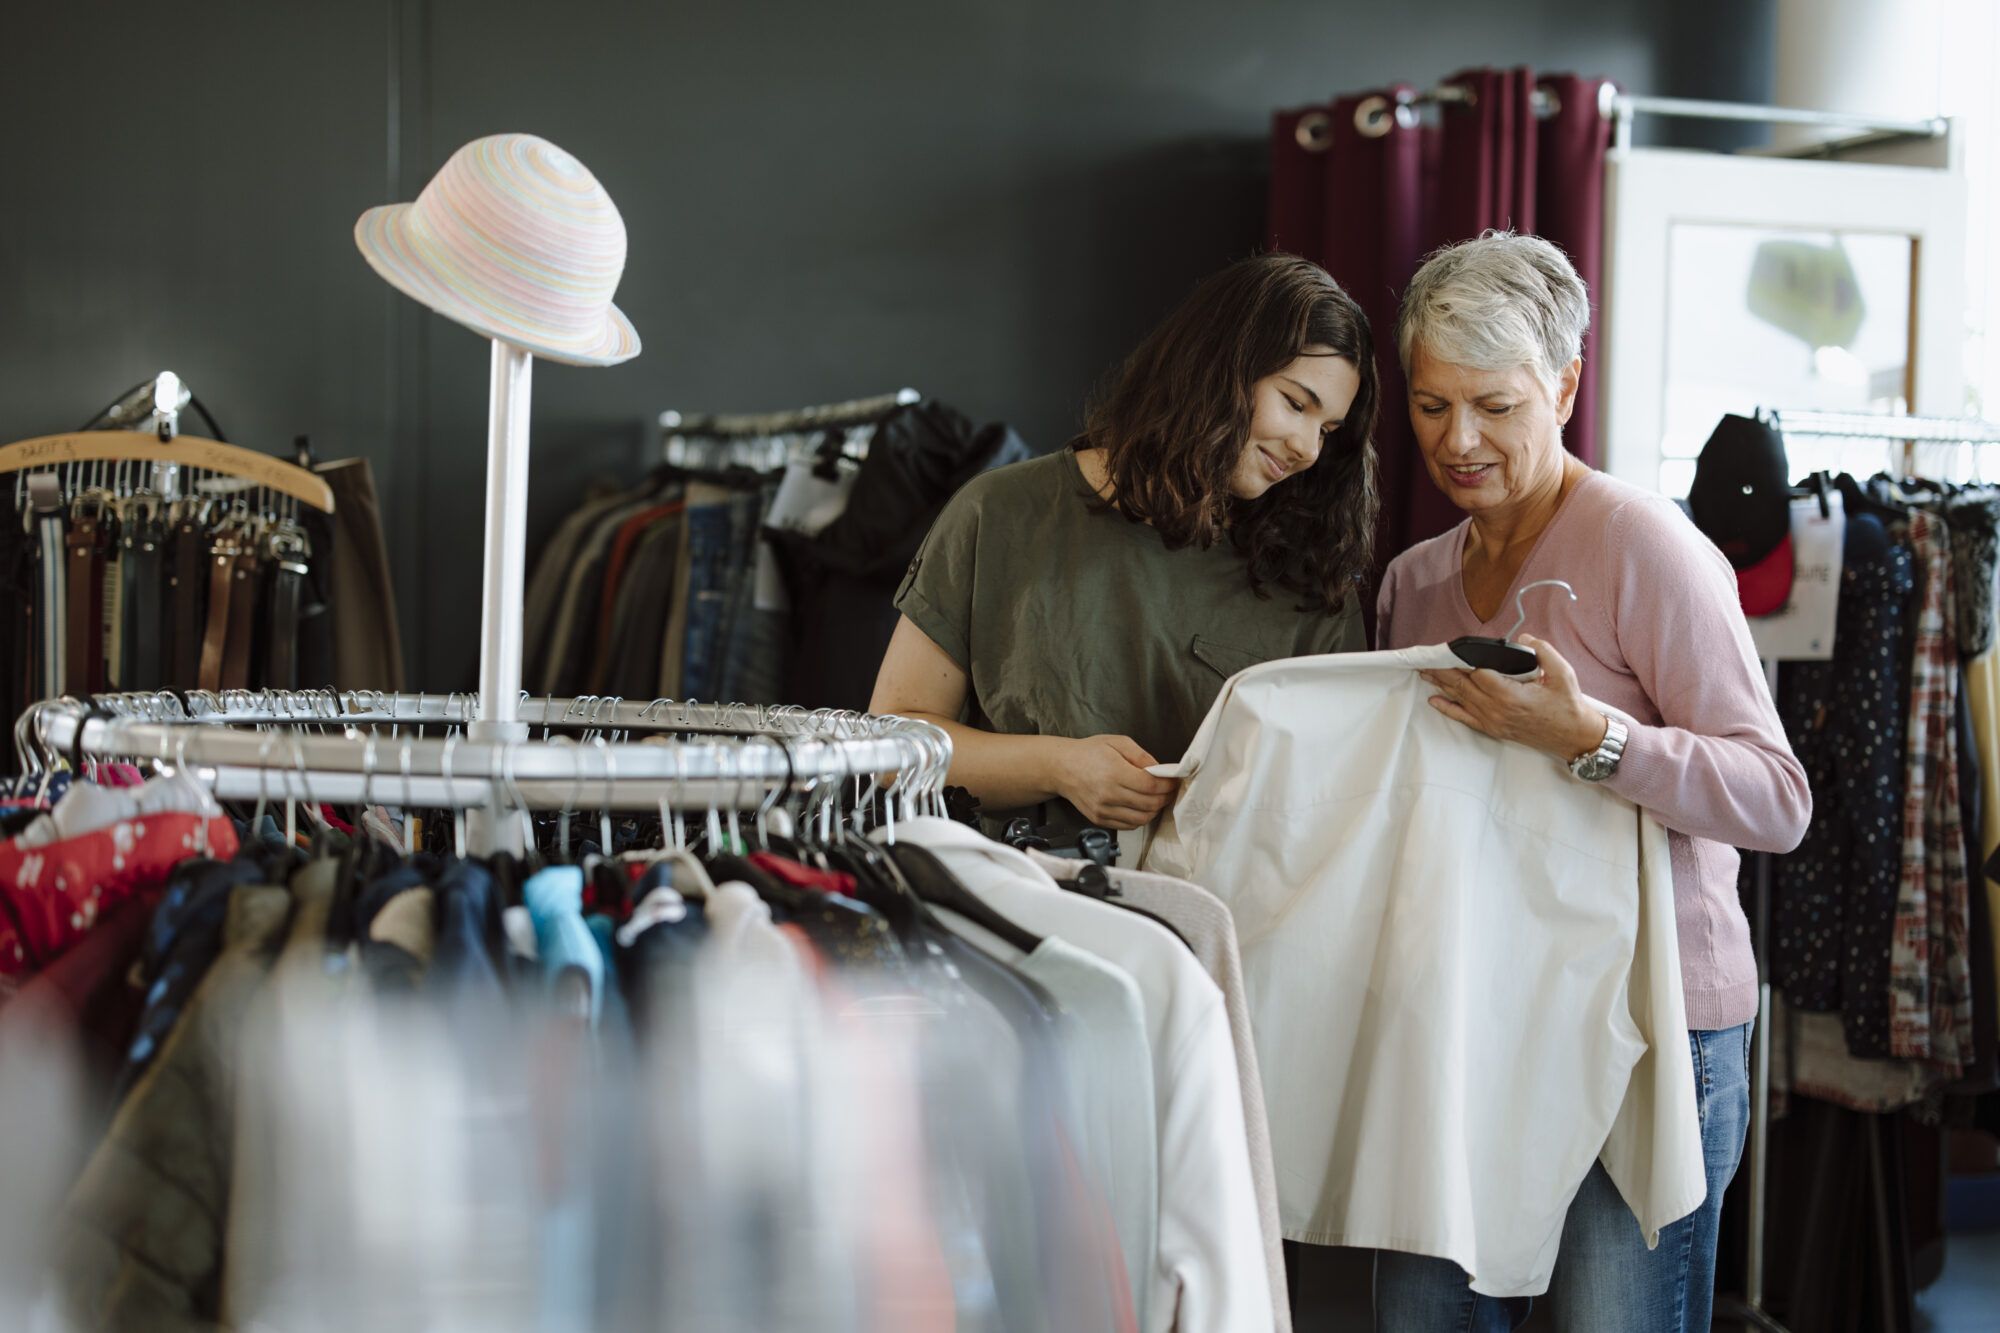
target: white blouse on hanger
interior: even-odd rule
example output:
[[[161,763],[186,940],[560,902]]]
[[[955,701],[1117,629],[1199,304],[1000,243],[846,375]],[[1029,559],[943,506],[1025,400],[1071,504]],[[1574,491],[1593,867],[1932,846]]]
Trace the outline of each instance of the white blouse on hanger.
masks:
[[[1687,1040],[1666,836],[1658,823],[1602,786],[1578,781],[1550,755],[1486,737],[1432,709],[1420,670],[1463,666],[1446,646],[1272,661],[1240,673],[1226,684],[1180,764],[1152,770],[1185,782],[1145,853],[1142,868],[1186,878],[1218,895],[1235,913],[1269,1115],[1285,1235],[1308,1243],[1382,1248],[1449,1258],[1471,1274],[1474,1291],[1503,1298],[1546,1291],[1569,1202],[1599,1155],[1649,1239],[1703,1201],[1706,1184]]]

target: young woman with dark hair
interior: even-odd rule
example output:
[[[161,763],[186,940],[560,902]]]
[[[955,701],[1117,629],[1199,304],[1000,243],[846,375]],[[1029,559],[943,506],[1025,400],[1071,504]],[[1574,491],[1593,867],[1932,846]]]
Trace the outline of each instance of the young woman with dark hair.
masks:
[[[1087,416],[1085,435],[1052,455],[992,472],[966,485],[939,516],[896,597],[902,615],[878,676],[870,711],[928,719],[954,738],[951,780],[969,789],[996,820],[1027,812],[1062,840],[1088,824],[1121,830],[1144,826],[1167,804],[1175,785],[1144,770],[1179,757],[1228,676],[1261,661],[1363,647],[1357,584],[1368,568],[1377,504],[1373,433],[1379,396],[1366,315],[1321,268],[1290,255],[1245,259],[1207,280],[1139,346]]]

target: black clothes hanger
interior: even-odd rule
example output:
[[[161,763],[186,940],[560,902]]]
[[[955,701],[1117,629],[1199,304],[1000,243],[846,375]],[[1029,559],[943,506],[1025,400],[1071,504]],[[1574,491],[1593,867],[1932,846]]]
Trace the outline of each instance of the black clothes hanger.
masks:
[[[856,880],[858,899],[886,919],[898,938],[906,945],[920,939],[925,929],[943,929],[930,917],[920,896],[882,849],[853,835],[844,824],[836,824],[834,842],[820,848],[829,869],[848,874]]]
[[[1864,486],[1850,474],[1843,473],[1833,482],[1842,494],[1845,507],[1849,513],[1869,513],[1886,523],[1906,522],[1909,517],[1909,507],[1876,495],[1874,485]]]
[[[391,868],[397,858],[361,827],[357,813],[356,835],[340,855],[326,923],[325,948],[328,955],[344,953],[359,936],[358,902],[364,881],[371,881]]]
[[[1527,591],[1544,586],[1559,587],[1567,593],[1571,601],[1577,600],[1574,590],[1565,580],[1545,579],[1529,583],[1518,590],[1516,596],[1517,620],[1504,637],[1498,639],[1486,636],[1462,636],[1451,641],[1449,646],[1455,655],[1474,669],[1489,669],[1505,675],[1526,675],[1536,670],[1539,661],[1533,651],[1514,643],[1513,638],[1527,619],[1522,599]]]
[[[1792,495],[1796,498],[1813,497],[1817,498],[1822,520],[1831,519],[1831,505],[1830,501],[1832,485],[1829,472],[1822,470],[1811,474],[1804,483],[1792,487]]]
[[[1042,938],[1015,924],[990,906],[959,881],[930,849],[906,843],[890,848],[890,857],[902,871],[919,898],[930,904],[948,909],[981,927],[1024,954],[1031,954],[1043,944]]]

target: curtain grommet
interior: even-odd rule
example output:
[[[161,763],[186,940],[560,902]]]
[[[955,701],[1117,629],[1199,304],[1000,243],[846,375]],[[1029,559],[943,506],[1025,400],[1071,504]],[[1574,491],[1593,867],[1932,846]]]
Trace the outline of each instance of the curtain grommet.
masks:
[[[1330,148],[1332,140],[1332,117],[1327,111],[1315,110],[1301,116],[1295,128],[1295,138],[1300,147],[1309,152],[1324,152]]]

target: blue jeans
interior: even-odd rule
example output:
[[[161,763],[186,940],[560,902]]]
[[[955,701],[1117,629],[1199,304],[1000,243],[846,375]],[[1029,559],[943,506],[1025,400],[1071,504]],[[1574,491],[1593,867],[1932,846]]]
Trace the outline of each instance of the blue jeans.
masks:
[[[684,699],[718,702],[717,666],[724,633],[723,623],[728,602],[731,505],[727,502],[689,506],[686,513],[689,570],[681,694]]]
[[[1749,1123],[1748,1059],[1751,1024],[1729,1029],[1688,1033],[1709,1188],[1698,1211],[1662,1230],[1657,1248],[1647,1251],[1638,1222],[1601,1165],[1595,1163],[1567,1213],[1550,1291],[1557,1329],[1579,1333],[1705,1333],[1710,1328],[1719,1224],[1724,1196],[1741,1158]],[[1378,1333],[1504,1333],[1527,1321],[1532,1298],[1499,1299],[1472,1293],[1466,1273],[1447,1259],[1383,1251],[1376,1255],[1373,1326]]]

